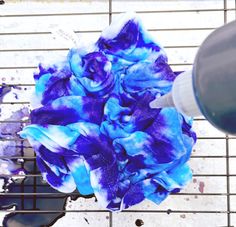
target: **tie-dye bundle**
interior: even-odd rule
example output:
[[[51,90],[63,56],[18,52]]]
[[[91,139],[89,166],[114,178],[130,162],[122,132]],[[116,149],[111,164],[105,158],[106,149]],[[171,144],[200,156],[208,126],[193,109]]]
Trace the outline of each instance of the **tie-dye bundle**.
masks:
[[[138,17],[134,14],[125,14],[103,31],[97,42],[88,47],[71,49],[63,62],[57,62],[49,66],[39,65],[39,72],[34,75],[36,84],[35,95],[41,106],[31,111],[31,124],[23,129],[21,136],[28,139],[36,153],[38,166],[44,178],[51,186],[59,191],[67,193],[73,192],[77,188],[81,194],[86,195],[94,193],[99,202],[103,207],[114,211],[125,209],[142,201],[146,198],[158,204],[162,201],[171,193],[178,192],[191,178],[191,171],[187,163],[190,157],[191,151],[196,139],[195,133],[191,129],[191,119],[181,115],[173,108],[151,109],[148,104],[157,96],[163,95],[171,90],[172,83],[176,76],[172,71],[167,62],[167,57],[163,49],[148,33],[143,27]]]

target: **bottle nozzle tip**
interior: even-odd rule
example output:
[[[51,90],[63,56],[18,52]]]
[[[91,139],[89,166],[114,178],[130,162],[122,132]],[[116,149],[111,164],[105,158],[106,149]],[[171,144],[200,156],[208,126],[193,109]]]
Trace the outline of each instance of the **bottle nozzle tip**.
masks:
[[[172,95],[173,94],[170,93],[166,94],[162,96],[158,97],[151,102],[150,102],[149,106],[152,108],[157,108],[155,109],[166,107],[174,107],[173,98],[172,100]]]
[[[160,108],[162,107],[158,107],[158,103],[157,99],[154,100],[149,103],[150,108]]]

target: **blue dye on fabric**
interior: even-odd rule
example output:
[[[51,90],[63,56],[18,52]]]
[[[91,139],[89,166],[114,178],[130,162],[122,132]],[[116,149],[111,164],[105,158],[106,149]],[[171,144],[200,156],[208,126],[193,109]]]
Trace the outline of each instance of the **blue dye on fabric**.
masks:
[[[36,151],[38,166],[44,178],[53,188],[66,193],[73,192],[76,188],[84,195],[94,193],[99,202],[106,208],[113,211],[125,209],[142,201],[146,198],[158,204],[162,202],[169,194],[178,192],[191,178],[192,174],[187,162],[189,160],[192,148],[196,140],[196,135],[191,129],[192,119],[182,115],[173,108],[151,109],[148,104],[157,96],[163,95],[170,91],[173,81],[177,74],[173,73],[167,62],[167,57],[163,49],[148,33],[143,27],[138,17],[133,14],[125,14],[103,31],[97,42],[88,48],[71,49],[65,61],[46,67],[39,65],[39,73],[34,75],[36,86],[35,94],[41,105],[31,112],[31,125],[25,127],[21,133],[22,138],[27,138]]]

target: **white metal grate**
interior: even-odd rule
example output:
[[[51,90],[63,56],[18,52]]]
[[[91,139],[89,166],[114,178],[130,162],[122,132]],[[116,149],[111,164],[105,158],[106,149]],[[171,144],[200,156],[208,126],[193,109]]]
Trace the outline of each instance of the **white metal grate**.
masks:
[[[32,73],[39,61],[49,59],[61,54],[66,54],[68,47],[63,45],[52,38],[49,29],[49,24],[61,24],[70,27],[89,40],[95,39],[104,28],[121,12],[132,10],[137,12],[142,19],[145,26],[157,39],[164,46],[169,57],[169,61],[174,71],[181,71],[191,68],[196,51],[205,37],[216,28],[236,18],[235,0],[142,0],[127,1],[123,0],[71,1],[41,1],[33,2],[8,0],[4,5],[0,5],[0,84],[16,85],[22,88],[22,96],[17,100],[10,97],[0,104],[1,111],[0,126],[4,124],[13,125],[25,123],[16,119],[6,120],[10,112],[15,111],[29,104],[28,94],[34,87]],[[194,174],[193,181],[180,193],[171,196],[159,206],[146,201],[120,213],[111,213],[100,208],[93,198],[86,199],[80,198],[73,202],[68,202],[66,210],[51,209],[37,210],[37,197],[48,199],[63,196],[59,193],[43,192],[38,184],[41,176],[37,170],[32,150],[28,143],[15,136],[1,139],[0,143],[13,140],[17,149],[24,149],[25,156],[10,157],[2,156],[1,159],[5,158],[14,159],[21,158],[28,162],[33,162],[33,171],[26,176],[33,179],[32,185],[27,185],[24,181],[20,184],[21,192],[1,193],[0,195],[21,199],[22,209],[13,212],[18,213],[55,213],[62,212],[67,214],[52,226],[60,227],[68,225],[73,227],[77,226],[127,227],[138,226],[143,222],[145,227],[199,227],[203,226],[212,227],[231,227],[236,226],[236,164],[236,137],[224,134],[216,130],[203,119],[199,118],[194,120],[194,127],[198,135],[198,141],[193,153],[190,162]],[[31,199],[32,205],[30,210],[24,204],[27,199]],[[27,192],[29,186],[33,187],[33,191]],[[4,216],[7,211],[0,211]]]

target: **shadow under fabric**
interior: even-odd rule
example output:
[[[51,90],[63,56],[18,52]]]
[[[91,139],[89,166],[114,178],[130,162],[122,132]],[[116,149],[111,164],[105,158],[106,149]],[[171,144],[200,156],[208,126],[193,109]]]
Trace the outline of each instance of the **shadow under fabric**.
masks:
[[[35,95],[40,102],[39,106],[31,112],[31,125],[26,126],[21,133],[22,137],[28,139],[36,153],[38,166],[44,178],[53,188],[66,193],[72,192],[77,188],[81,194],[87,195],[93,193],[103,207],[113,211],[122,210],[139,203],[146,198],[158,204],[162,202],[170,193],[178,192],[191,178],[192,174],[187,162],[190,158],[192,147],[196,141],[196,135],[191,129],[192,119],[182,115],[173,108],[151,109],[148,104],[156,97],[165,94],[171,90],[172,83],[176,76],[172,71],[167,62],[167,57],[163,49],[148,33],[144,28],[139,18],[134,14],[123,14],[103,31],[97,42],[89,46],[70,50],[64,61],[47,66],[40,64],[38,73],[34,75],[36,84]]]

